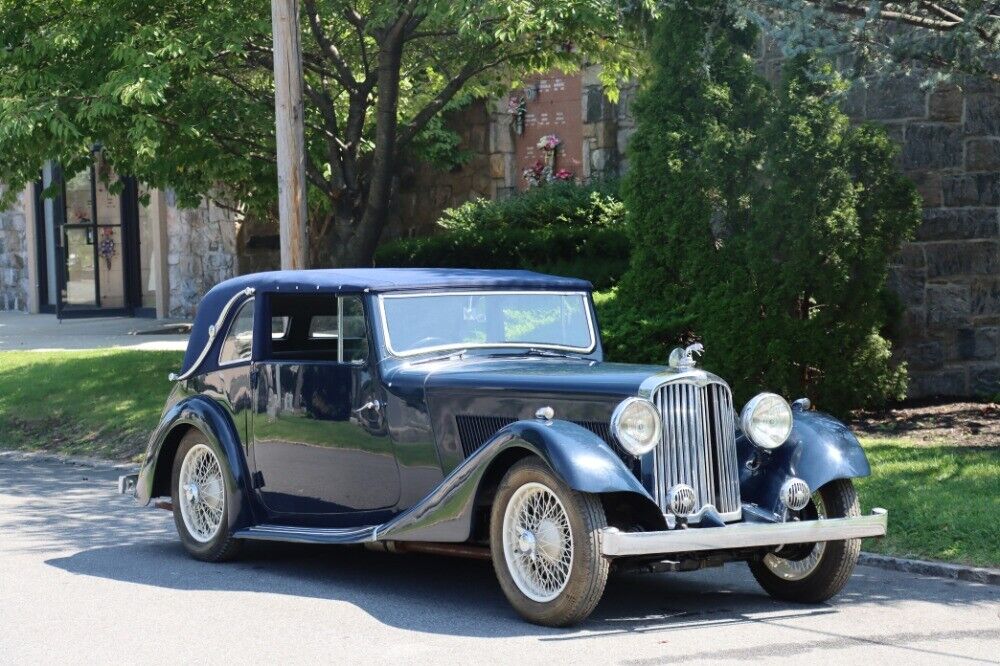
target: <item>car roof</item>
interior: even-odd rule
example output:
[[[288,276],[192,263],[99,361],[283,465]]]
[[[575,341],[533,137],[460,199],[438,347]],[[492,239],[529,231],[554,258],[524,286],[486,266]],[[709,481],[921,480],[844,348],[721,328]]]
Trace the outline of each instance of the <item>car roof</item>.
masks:
[[[353,268],[274,271],[249,274],[233,278],[220,283],[207,292],[198,306],[182,369],[182,374],[194,365],[209,339],[209,328],[216,324],[227,304],[241,293],[253,288],[255,294],[274,293],[339,293],[364,292],[383,293],[461,289],[465,290],[512,289],[566,291],[592,291],[592,286],[587,280],[543,274],[531,271],[447,268]],[[203,366],[208,369],[214,368],[215,364],[210,361]],[[218,331],[219,339],[224,335],[224,331]]]

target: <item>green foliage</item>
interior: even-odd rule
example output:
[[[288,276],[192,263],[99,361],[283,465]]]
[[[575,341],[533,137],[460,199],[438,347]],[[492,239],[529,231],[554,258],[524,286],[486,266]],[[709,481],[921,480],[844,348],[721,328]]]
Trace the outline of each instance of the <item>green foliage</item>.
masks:
[[[889,342],[880,334],[888,318],[884,288],[889,258],[919,222],[919,202],[913,187],[894,170],[895,148],[882,131],[868,126],[853,127],[834,102],[845,84],[829,68],[802,56],[786,66],[786,79],[780,92],[773,94],[752,70],[753,31],[739,27],[733,18],[719,22],[719,3],[708,0],[667,11],[656,39],[656,71],[637,105],[638,130],[631,146],[632,167],[624,189],[637,249],[611,310],[609,346],[613,354],[663,362],[672,346],[696,337],[707,345],[706,364],[729,381],[741,400],[763,388],[794,397],[809,395],[825,410],[837,412],[903,397],[906,370],[893,366]]]
[[[376,264],[382,266],[464,267],[492,268],[524,268],[588,279],[600,289],[615,283],[627,267],[630,249],[624,223],[624,207],[611,184],[583,187],[570,183],[553,183],[502,201],[475,200],[444,212],[438,223],[443,232],[433,236],[398,240],[382,245],[376,253]]]
[[[266,0],[179,0],[137,3],[130,0],[0,0],[0,175],[10,192],[35,179],[45,160],[59,160],[70,172],[85,164],[95,143],[101,143],[110,166],[154,187],[172,187],[184,205],[211,191],[220,192],[258,216],[272,217],[277,198],[270,2]],[[393,171],[402,158],[417,155],[439,165],[453,165],[462,159],[454,133],[443,128],[439,114],[470,99],[504,91],[514,79],[556,67],[569,71],[590,60],[606,63],[605,77],[632,76],[641,62],[643,31],[635,28],[652,7],[651,0],[623,6],[611,0],[416,0],[404,3],[334,0],[303,0],[301,7],[301,36],[305,89],[306,179],[315,242],[322,229],[335,261],[368,264],[389,210]]]

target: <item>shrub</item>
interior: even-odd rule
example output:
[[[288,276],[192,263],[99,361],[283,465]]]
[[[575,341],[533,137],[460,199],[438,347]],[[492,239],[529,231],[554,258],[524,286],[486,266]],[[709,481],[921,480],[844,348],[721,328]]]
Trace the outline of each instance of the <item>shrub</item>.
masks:
[[[375,261],[378,266],[427,267],[524,268],[590,280],[597,288],[605,288],[616,283],[628,265],[630,247],[624,224],[624,206],[618,198],[613,184],[583,187],[570,183],[552,183],[502,201],[475,200],[453,209],[446,210],[438,222],[441,232],[432,236],[398,240],[384,244],[376,253]]]
[[[617,356],[663,362],[672,346],[697,338],[705,342],[706,364],[728,380],[741,401],[760,390],[772,390],[794,398],[806,394],[829,412],[877,405],[904,395],[905,369],[892,364],[890,343],[880,334],[889,319],[885,286],[888,260],[919,222],[919,203],[913,187],[894,170],[895,148],[879,128],[852,125],[834,103],[843,85],[831,69],[803,57],[786,64],[786,77],[780,92],[772,93],[752,71],[753,35],[731,19],[716,23],[723,3],[704,1],[667,9],[658,30],[654,55],[658,66],[637,107],[638,129],[630,150],[633,167],[623,190],[632,221],[635,254],[610,310],[609,349]]]

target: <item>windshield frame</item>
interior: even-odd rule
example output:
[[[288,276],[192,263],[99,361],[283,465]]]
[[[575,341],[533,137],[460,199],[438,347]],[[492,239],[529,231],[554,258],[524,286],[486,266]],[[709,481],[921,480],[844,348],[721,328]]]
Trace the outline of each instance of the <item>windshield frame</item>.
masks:
[[[381,320],[381,331],[386,349],[391,356],[403,358],[450,350],[486,349],[490,348],[511,349],[548,349],[571,352],[587,355],[595,352],[597,348],[597,339],[593,308],[589,292],[581,290],[532,290],[462,289],[388,293],[378,293],[378,308]],[[589,346],[583,347],[537,342],[458,342],[419,348],[414,350],[398,351],[393,348],[385,306],[385,300],[423,297],[460,296],[488,296],[491,295],[523,295],[578,296],[584,301],[589,339]]]

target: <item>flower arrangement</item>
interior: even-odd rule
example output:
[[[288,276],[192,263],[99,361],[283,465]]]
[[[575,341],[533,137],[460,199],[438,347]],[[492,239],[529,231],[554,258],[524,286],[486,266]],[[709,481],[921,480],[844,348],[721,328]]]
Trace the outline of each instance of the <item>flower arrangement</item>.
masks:
[[[107,269],[110,270],[112,266],[112,261],[116,254],[116,243],[113,236],[113,230],[105,227],[102,231],[102,238],[99,247],[99,253],[101,257],[105,259]]]
[[[561,144],[561,140],[554,134],[545,135],[540,138],[536,146],[539,149],[548,152],[553,152]]]
[[[558,181],[571,181],[574,175],[573,172],[563,168],[556,170],[541,160],[537,160],[534,165],[524,170],[522,174],[529,187],[538,187],[547,183]]]

